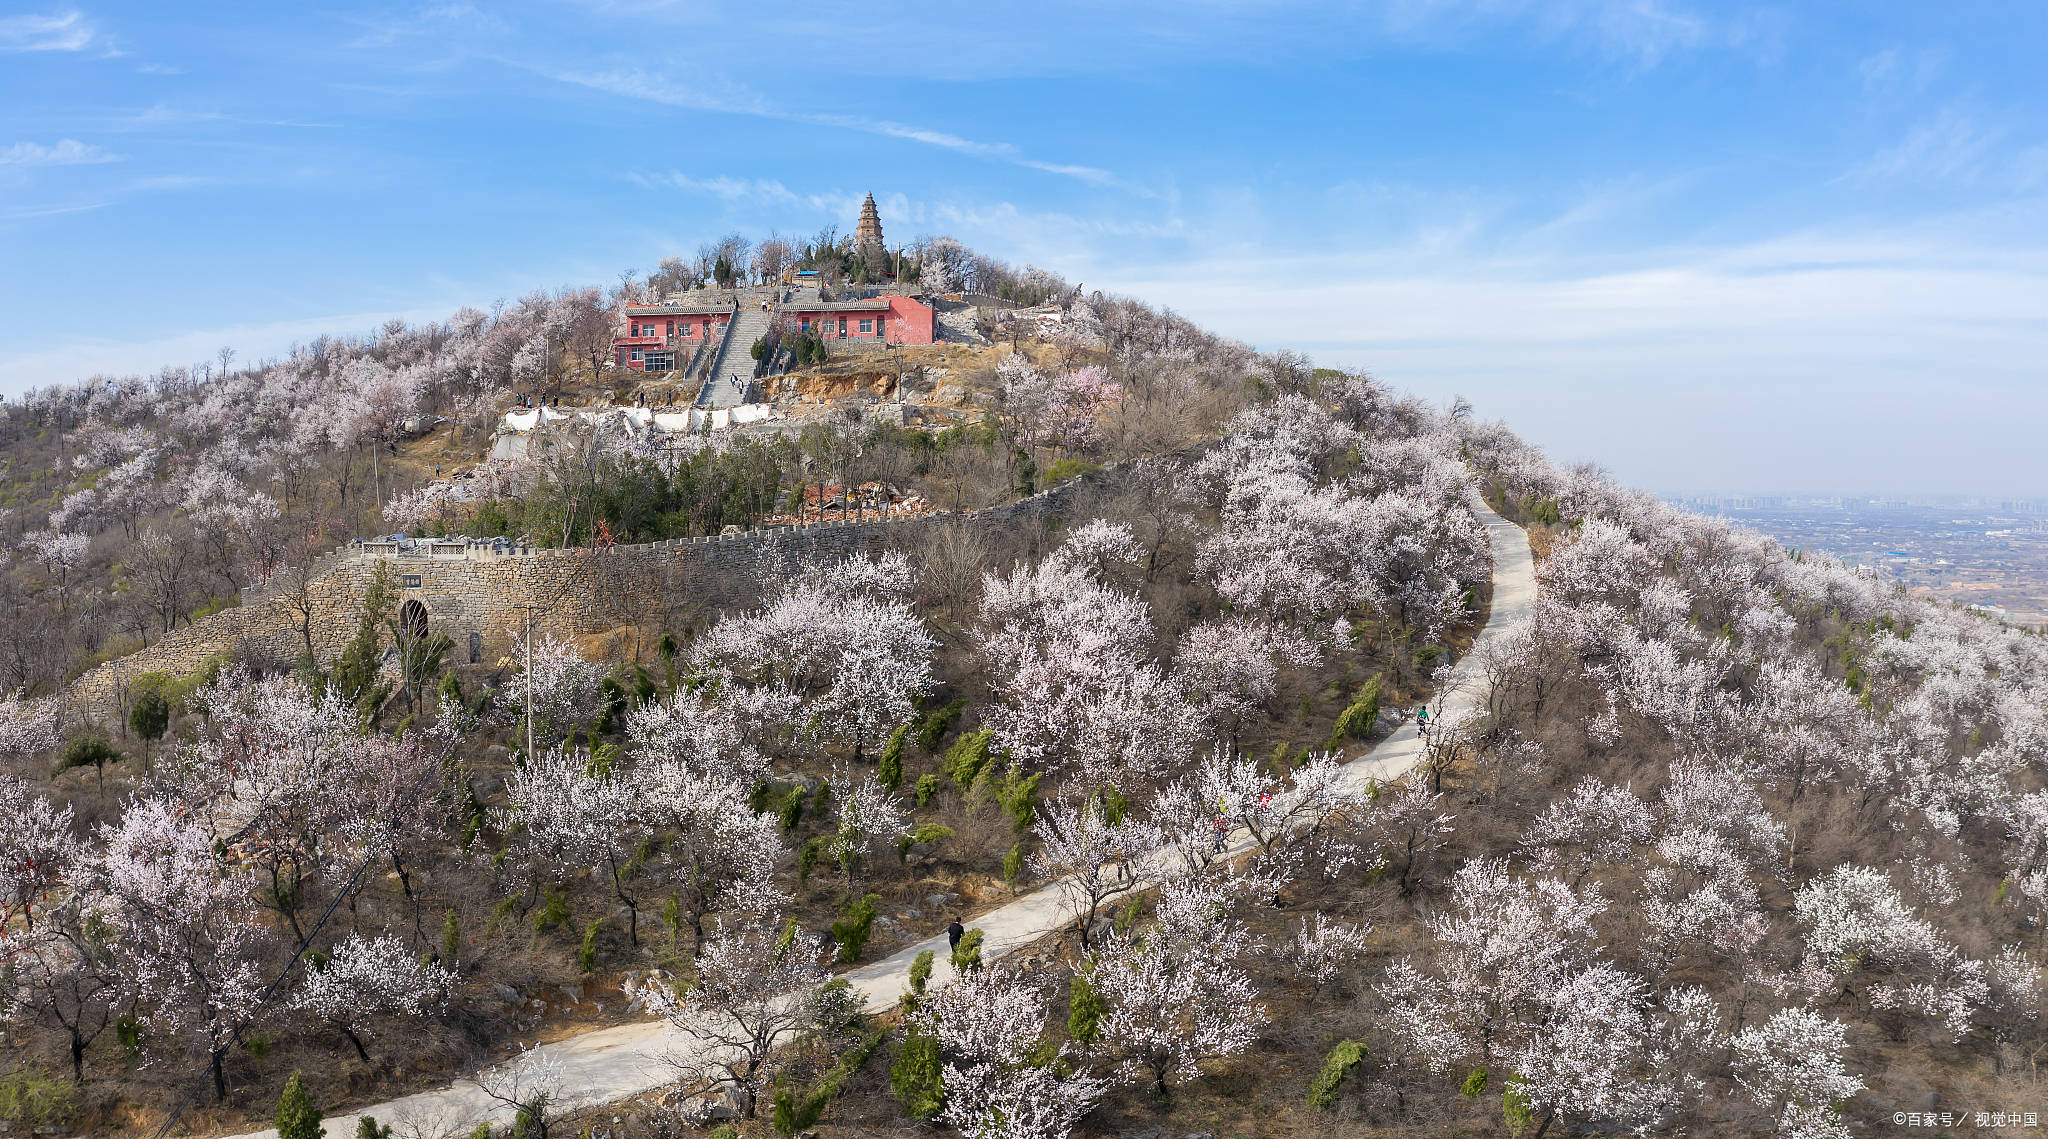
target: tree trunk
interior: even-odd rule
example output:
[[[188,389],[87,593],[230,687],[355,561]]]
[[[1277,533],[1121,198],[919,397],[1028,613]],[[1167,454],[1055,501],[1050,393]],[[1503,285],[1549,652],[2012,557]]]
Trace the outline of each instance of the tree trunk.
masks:
[[[336,1024],[355,1049],[363,1063],[370,1065],[374,1063],[357,1033],[350,1026]]]

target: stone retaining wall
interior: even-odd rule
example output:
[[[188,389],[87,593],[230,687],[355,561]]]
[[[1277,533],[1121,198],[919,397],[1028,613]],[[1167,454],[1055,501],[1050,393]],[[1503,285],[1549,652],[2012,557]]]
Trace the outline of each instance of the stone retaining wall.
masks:
[[[516,548],[509,552],[473,548],[460,556],[422,541],[411,553],[395,553],[388,542],[344,547],[323,556],[304,590],[278,580],[245,592],[243,604],[192,622],[147,648],[90,670],[73,683],[68,694],[75,711],[94,720],[121,715],[133,678],[153,671],[185,676],[219,655],[267,669],[291,667],[308,640],[322,663],[333,661],[356,632],[361,598],[381,563],[390,565],[402,607],[414,601],[424,608],[431,627],[451,635],[450,664],[493,664],[510,653],[527,605],[535,607],[535,628],[562,638],[635,626],[657,636],[699,612],[715,613],[758,605],[766,585],[804,561],[835,561],[914,541],[924,525],[960,520],[999,537],[1017,533],[1030,517],[1051,522],[1101,494],[1114,472],[1088,474],[1026,499],[978,511],[933,514],[881,521],[830,522],[758,528],[727,535],[615,547],[601,551]]]

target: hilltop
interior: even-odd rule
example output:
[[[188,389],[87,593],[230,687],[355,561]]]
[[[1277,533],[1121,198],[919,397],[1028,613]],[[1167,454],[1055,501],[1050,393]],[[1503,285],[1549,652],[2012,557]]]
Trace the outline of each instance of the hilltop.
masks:
[[[695,267],[308,347],[254,367],[89,380],[6,404],[0,503],[13,544],[0,733],[2,1115],[98,1135],[162,1125],[233,1135],[267,1124],[286,1094],[437,1138],[487,1126],[665,1137],[704,1133],[1100,1135],[1851,1134],[1946,1111],[2026,1104],[2042,1047],[2040,933],[2048,891],[2048,641],[1554,463],[1503,425],[1286,354],[1260,354],[1162,312],[934,242],[885,253],[874,241],[790,252],[848,279],[800,287],[724,242]],[[753,290],[868,289],[870,271],[935,314],[932,344],[768,344],[739,379],[622,367],[617,349],[657,338],[634,309],[730,289],[735,327]],[[646,1094],[590,1104],[577,1080]],[[408,1092],[446,1114],[392,1115]]]

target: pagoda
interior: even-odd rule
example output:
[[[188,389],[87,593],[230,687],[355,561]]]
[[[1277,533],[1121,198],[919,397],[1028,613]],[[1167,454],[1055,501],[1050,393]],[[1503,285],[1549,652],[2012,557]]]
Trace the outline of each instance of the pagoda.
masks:
[[[873,196],[870,192],[865,198],[857,225],[855,240],[855,249],[871,269],[878,272],[887,271],[888,261],[881,223]]]

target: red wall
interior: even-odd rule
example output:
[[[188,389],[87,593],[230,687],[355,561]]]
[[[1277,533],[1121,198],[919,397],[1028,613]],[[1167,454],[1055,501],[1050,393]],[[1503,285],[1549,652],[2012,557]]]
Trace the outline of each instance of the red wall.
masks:
[[[890,342],[905,344],[930,344],[934,342],[935,313],[933,309],[908,297],[890,296],[889,301],[889,316],[885,325]]]

